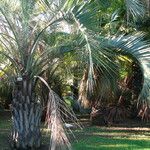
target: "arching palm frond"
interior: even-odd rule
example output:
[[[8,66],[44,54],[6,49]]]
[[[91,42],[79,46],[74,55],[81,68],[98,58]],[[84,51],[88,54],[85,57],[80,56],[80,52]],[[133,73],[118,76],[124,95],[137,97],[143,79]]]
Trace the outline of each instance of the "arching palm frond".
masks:
[[[134,19],[141,18],[143,18],[146,12],[144,4],[145,3],[141,0],[125,0],[126,8],[127,12],[127,16],[128,18],[130,14],[131,15],[132,15]],[[128,20],[129,18],[126,19]]]
[[[139,64],[143,73],[143,78],[144,76],[143,83],[143,87],[141,93],[139,97],[139,100],[143,101],[147,103],[149,103],[150,99],[149,99],[150,81],[149,83],[150,75],[150,65],[149,67],[150,59],[150,48],[149,50],[150,45],[148,41],[144,41],[144,35],[140,34],[138,34],[134,35],[122,36],[116,38],[108,39],[107,44],[108,47],[109,45],[111,49],[112,47],[115,52],[122,55],[128,56],[133,59],[133,60],[138,61]]]

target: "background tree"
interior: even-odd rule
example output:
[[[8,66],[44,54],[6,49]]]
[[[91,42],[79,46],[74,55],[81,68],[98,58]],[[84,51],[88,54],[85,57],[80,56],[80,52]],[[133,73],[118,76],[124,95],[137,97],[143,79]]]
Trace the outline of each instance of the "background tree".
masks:
[[[133,3],[133,1],[112,1],[114,2],[107,1],[108,2],[104,3],[103,4],[108,7],[104,7],[105,9],[97,14],[97,16],[98,20],[99,18],[101,30],[100,28],[100,34],[106,36],[115,36],[121,34],[128,34],[136,31],[136,22],[138,21],[142,21],[142,17],[144,17],[145,13],[144,8],[145,6],[143,5],[144,3],[140,1],[136,1],[136,7]],[[110,81],[109,76],[107,79],[105,73],[103,76],[103,72],[99,69],[103,68],[96,62],[98,61],[93,61],[95,65],[95,73],[94,73],[96,77],[95,83],[96,82],[94,90],[94,95],[89,96],[88,91],[87,87],[86,89],[86,84],[88,79],[88,71],[86,71],[87,75],[83,74],[83,79],[81,83],[80,90],[80,96],[79,98],[85,106],[88,104],[88,107],[92,105],[92,106],[99,105],[100,102],[102,106],[104,104],[105,104],[105,108],[108,104],[113,103],[113,105],[117,105],[118,105],[118,100],[119,98],[116,93],[117,93],[119,86],[118,88],[119,69],[120,64],[118,63],[117,65],[117,61],[122,61],[116,57],[114,58],[110,58],[116,61],[116,66],[118,66],[118,69],[114,69],[117,74],[118,71],[118,78],[116,75],[116,81],[114,81],[115,86],[112,86],[112,83],[108,82]],[[118,106],[115,109],[114,113],[115,115],[118,107],[119,110],[118,113],[121,114],[126,114],[124,111],[120,112],[120,108]],[[137,61],[134,57],[126,56],[136,62]],[[141,83],[144,82],[140,79],[141,82],[140,85],[139,89],[143,88]],[[140,99],[136,98],[136,103],[138,103]],[[139,63],[138,61],[138,63],[139,69],[137,70],[141,70]],[[140,71],[138,76],[141,76],[141,71]],[[103,2],[101,1],[98,3],[100,4]],[[140,14],[139,10],[142,9]],[[134,69],[133,73],[136,72]],[[138,94],[137,98],[140,95]],[[122,117],[117,117],[120,118],[124,118]],[[112,76],[114,77],[114,73]],[[106,113],[105,111],[102,113]],[[99,72],[98,74],[96,73]],[[110,94],[105,94],[108,93]],[[92,101],[94,100],[95,102]]]

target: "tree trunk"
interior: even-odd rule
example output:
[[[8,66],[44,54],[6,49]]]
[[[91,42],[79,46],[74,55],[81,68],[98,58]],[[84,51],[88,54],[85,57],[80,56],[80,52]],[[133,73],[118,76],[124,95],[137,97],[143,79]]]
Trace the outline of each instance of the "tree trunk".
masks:
[[[41,124],[41,105],[36,100],[35,94],[33,94],[32,86],[32,82],[27,80],[22,80],[24,81],[17,81],[16,86],[13,93],[13,100],[11,109],[12,113],[12,148],[17,149],[24,150],[35,149],[39,147],[40,147],[41,143],[40,122]]]

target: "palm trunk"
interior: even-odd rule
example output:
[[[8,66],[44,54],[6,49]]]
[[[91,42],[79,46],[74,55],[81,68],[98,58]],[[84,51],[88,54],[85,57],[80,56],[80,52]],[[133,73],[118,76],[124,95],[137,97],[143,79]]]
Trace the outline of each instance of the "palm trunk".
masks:
[[[12,118],[13,122],[12,127],[12,147],[16,149],[25,149],[23,150],[35,149],[39,147],[40,147],[41,141],[40,125],[41,119],[41,107],[40,103],[36,102],[36,98],[34,93],[33,95],[32,86],[32,82],[27,80],[22,79],[24,80],[22,81],[17,81],[15,89],[13,93],[13,100],[11,109],[12,113]]]

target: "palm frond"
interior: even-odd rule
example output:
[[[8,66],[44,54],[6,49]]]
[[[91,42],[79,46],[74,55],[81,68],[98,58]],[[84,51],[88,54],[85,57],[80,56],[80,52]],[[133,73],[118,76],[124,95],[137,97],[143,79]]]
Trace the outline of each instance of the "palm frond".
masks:
[[[36,76],[34,77],[37,78],[41,80],[49,90],[49,98],[47,106],[47,113],[46,124],[48,124],[48,129],[52,130],[51,131],[51,138],[50,149],[53,150],[61,150],[65,149],[72,150],[70,142],[66,133],[65,125],[66,121],[63,119],[62,114],[66,116],[64,117],[67,118],[69,117],[70,120],[74,122],[74,124],[81,128],[81,127],[75,115],[72,110],[67,107],[63,100],[61,100],[57,94],[53,91],[51,89],[48,84],[42,77]]]
[[[140,34],[135,34],[137,35],[127,36],[122,36],[112,39],[108,39],[108,45],[112,48],[119,54],[123,55],[127,55],[128,56],[134,60],[138,61],[139,64],[143,73],[143,87],[141,93],[139,97],[139,100],[143,101],[147,103],[149,103],[150,99],[149,96],[150,84],[149,80],[150,76],[150,65],[149,67],[150,61],[150,51],[149,47],[150,45],[148,41],[144,41],[144,35]]]
[[[133,17],[134,18],[142,18],[145,14],[146,10],[145,9],[144,2],[140,0],[125,0],[126,5],[127,13],[130,13]]]
[[[19,48],[20,47],[20,44],[19,43],[18,35],[16,31],[16,29],[15,26],[14,26],[10,16],[8,14],[9,12],[4,10],[5,10],[0,7],[0,11],[4,17],[7,22],[7,23],[9,26],[10,27],[10,31],[9,32],[12,32],[15,38],[15,40]],[[7,14],[7,15],[6,15]]]
[[[9,54],[8,54],[2,50],[1,49],[0,54],[4,56],[13,64],[16,71],[18,75],[22,73],[21,72],[20,67],[18,63],[15,59],[16,58],[11,58],[13,57],[9,56]]]

